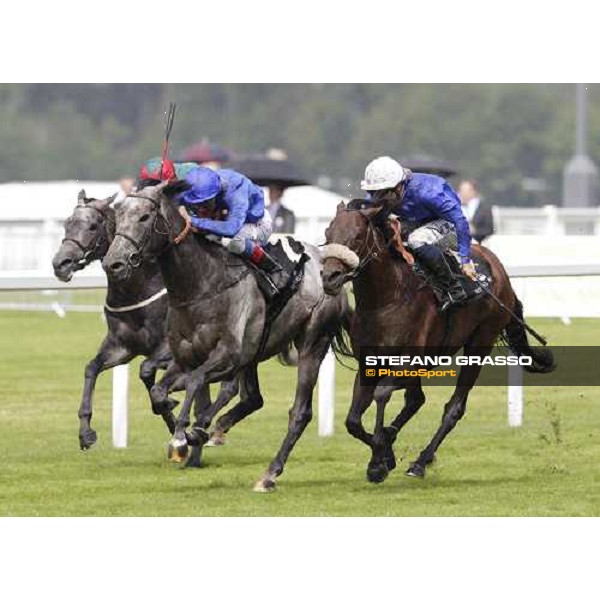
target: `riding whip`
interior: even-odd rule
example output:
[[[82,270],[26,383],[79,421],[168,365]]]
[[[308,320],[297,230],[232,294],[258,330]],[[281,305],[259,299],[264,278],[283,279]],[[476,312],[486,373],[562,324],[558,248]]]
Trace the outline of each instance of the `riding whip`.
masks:
[[[496,296],[491,292],[487,286],[482,285],[478,286],[491,298],[506,312],[516,321],[529,333],[544,346],[548,345],[547,344],[547,340],[539,334],[528,325],[521,319],[512,311]]]
[[[165,131],[162,155],[160,177],[162,181],[163,169],[164,162],[168,159],[169,149],[169,145],[170,137],[173,126],[176,109],[176,103],[171,102],[165,116]]]

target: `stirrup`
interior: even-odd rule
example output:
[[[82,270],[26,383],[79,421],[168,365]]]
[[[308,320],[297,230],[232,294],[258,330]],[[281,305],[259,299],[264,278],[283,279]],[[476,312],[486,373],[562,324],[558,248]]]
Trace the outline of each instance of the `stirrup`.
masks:
[[[469,297],[468,293],[461,286],[462,293],[457,296],[453,295],[450,290],[446,290],[445,294],[446,298],[441,307],[439,311],[443,312],[453,307],[457,307],[462,306],[468,303]]]
[[[269,302],[279,295],[280,291],[272,280],[266,272],[261,270],[258,266],[253,265],[257,272],[257,278],[256,276],[257,283],[261,291],[265,297]]]
[[[258,266],[259,269],[266,273],[276,272],[283,270],[283,268],[278,261],[273,258],[270,254],[264,251],[264,256],[261,262]]]

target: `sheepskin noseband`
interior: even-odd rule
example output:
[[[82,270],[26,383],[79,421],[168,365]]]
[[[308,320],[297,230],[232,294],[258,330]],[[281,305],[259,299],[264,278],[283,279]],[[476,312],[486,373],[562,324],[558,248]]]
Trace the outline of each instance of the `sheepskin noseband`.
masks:
[[[346,246],[339,244],[333,243],[327,245],[322,248],[322,256],[323,260],[330,258],[335,258],[339,260],[351,269],[354,269],[358,267],[360,263],[360,259],[356,253]]]

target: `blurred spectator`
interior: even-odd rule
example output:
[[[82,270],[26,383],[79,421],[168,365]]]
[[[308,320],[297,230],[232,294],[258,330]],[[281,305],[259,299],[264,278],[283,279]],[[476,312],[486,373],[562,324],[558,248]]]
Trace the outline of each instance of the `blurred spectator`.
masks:
[[[268,210],[271,216],[273,224],[273,233],[288,233],[293,234],[295,231],[295,216],[293,212],[282,205],[281,201],[284,191],[283,186],[272,184],[268,187],[269,191],[269,201]]]
[[[459,194],[461,201],[463,212],[469,223],[473,239],[480,243],[494,233],[494,226],[492,210],[490,206],[480,198],[480,193],[478,185],[476,181],[471,179],[466,179],[461,182],[459,188]]]
[[[121,192],[126,196],[131,192],[135,183],[135,179],[130,177],[124,177],[119,180],[119,184]]]
[[[115,205],[117,205],[125,199],[132,190],[135,184],[136,180],[133,178],[127,176],[123,177],[118,181],[119,187],[115,201]]]
[[[232,156],[230,152],[224,148],[216,144],[210,142],[207,138],[203,138],[201,141],[185,149],[182,153],[180,159],[186,162],[190,161],[202,166],[208,167],[214,170],[223,168],[231,160]]]

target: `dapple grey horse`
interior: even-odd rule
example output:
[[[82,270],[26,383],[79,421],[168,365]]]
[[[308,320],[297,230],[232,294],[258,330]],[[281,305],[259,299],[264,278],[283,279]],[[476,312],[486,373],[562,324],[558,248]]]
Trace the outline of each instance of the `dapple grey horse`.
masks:
[[[240,376],[241,400],[217,421],[217,430],[225,431],[263,405],[257,373],[257,363],[275,355],[294,343],[298,351],[298,375],[294,405],[291,410],[287,434],[277,454],[255,487],[256,492],[275,489],[275,480],[283,471],[286,461],[312,416],[312,395],[322,360],[332,343],[343,344],[343,333],[348,327],[353,313],[344,293],[334,297],[324,294],[320,275],[321,255],[317,247],[305,246],[310,258],[305,267],[305,274],[299,288],[273,322],[261,352],[267,312],[266,303],[249,266],[222,247],[196,234],[184,235],[190,228],[179,212],[175,197],[184,189],[185,181],[145,188],[129,196],[116,210],[116,237],[102,263],[112,281],[125,281],[135,276],[138,266],[157,259],[168,293],[170,308],[168,315],[168,337],[176,362],[187,375],[186,395],[169,448],[170,457],[185,456],[189,445],[205,443],[208,438],[207,429],[215,415],[214,406],[206,404],[190,431],[186,433],[192,401],[203,385]],[[166,390],[158,384],[152,390],[154,404],[166,401]]]
[[[117,365],[128,363],[137,356],[148,357],[141,363],[139,376],[149,392],[154,384],[157,370],[166,368],[173,363],[166,335],[166,319],[168,303],[162,277],[156,261],[146,261],[129,281],[114,285],[109,281],[104,309],[108,331],[95,357],[85,367],[85,381],[79,415],[80,422],[79,439],[81,449],[86,450],[97,442],[97,434],[91,427],[93,393],[98,374]],[[99,200],[86,197],[83,189],[79,194],[76,206],[64,225],[65,235],[53,260],[54,273],[59,280],[69,282],[75,272],[104,257],[114,237],[115,219],[112,203],[115,197]],[[175,420],[171,410],[177,403],[169,400],[159,406],[153,405],[154,412],[162,416],[170,430],[174,432]],[[235,380],[224,384],[217,400],[217,405],[224,405],[237,393],[238,385]],[[183,388],[183,378],[174,366],[162,384],[172,391]],[[188,466],[199,466],[199,452],[193,452],[188,462]],[[209,394],[206,386],[204,393]]]

